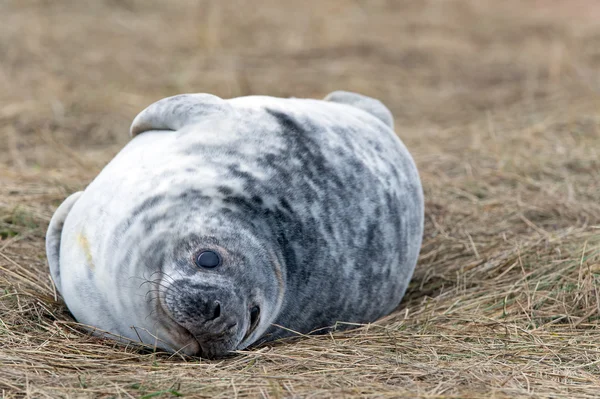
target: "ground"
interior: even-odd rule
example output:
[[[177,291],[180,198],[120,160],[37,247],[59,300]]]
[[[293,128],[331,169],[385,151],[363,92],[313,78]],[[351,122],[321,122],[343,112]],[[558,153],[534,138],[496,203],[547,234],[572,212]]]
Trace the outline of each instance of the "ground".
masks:
[[[7,0],[0,2],[0,232],[0,390],[3,397],[265,397],[417,397],[438,398],[597,397],[600,382],[600,6],[595,0],[506,0],[421,0],[240,1],[76,0]],[[426,227],[422,252],[412,284],[399,309],[386,319],[349,331],[267,345],[218,361],[172,356],[92,338],[76,325],[52,287],[45,258],[44,233],[53,211],[69,193],[83,188],[127,141],[128,124],[139,111],[159,98],[185,92],[208,92],[224,97],[254,94],[319,98],[336,89],[352,90],[380,98],[394,113],[397,132],[414,156],[422,177],[426,201]]]

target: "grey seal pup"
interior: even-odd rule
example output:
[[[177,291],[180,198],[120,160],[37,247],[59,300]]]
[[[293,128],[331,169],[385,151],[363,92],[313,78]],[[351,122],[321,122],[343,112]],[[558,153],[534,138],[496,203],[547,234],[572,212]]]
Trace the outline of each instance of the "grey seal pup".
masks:
[[[424,212],[422,186],[412,157],[394,132],[391,112],[378,100],[355,93],[336,91],[321,100],[252,96],[224,99],[208,94],[185,94],[163,99],[147,107],[134,119],[130,131],[132,139],[84,190],[71,195],[56,209],[47,232],[46,247],[52,280],[75,319],[101,334],[110,333],[172,351],[212,358],[259,343],[296,334],[320,331],[339,322],[368,323],[392,312],[400,303],[415,268],[422,240]]]

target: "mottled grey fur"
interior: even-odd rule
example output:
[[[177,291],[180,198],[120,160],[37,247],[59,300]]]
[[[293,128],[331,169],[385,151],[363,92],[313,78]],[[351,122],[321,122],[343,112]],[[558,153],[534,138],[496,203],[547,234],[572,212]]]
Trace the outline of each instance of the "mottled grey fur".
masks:
[[[131,127],[132,140],[81,194],[64,203],[54,216],[48,232],[47,251],[53,279],[75,317],[82,323],[171,350],[212,357],[256,343],[333,326],[336,322],[369,323],[389,313],[399,304],[413,272],[421,244],[423,225],[423,197],[419,177],[411,156],[393,131],[393,119],[388,109],[377,100],[349,92],[333,92],[325,100],[289,99],[255,96],[225,100],[206,94],[172,96],[153,104],[137,116]],[[224,263],[213,269],[201,269],[193,263],[197,253],[207,249],[220,252]],[[250,310],[257,306],[261,309],[257,325],[250,327]]]

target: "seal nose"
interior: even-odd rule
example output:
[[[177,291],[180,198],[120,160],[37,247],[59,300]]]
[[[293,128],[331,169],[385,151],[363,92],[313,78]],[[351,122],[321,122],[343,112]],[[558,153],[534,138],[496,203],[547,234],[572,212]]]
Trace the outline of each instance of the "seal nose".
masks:
[[[220,302],[216,301],[214,301],[212,305],[212,309],[211,310],[209,306],[208,308],[208,312],[206,314],[206,318],[208,321],[212,321],[217,319],[220,317],[221,313],[221,307]]]
[[[183,319],[192,321],[198,324],[204,324],[210,322],[218,322],[222,317],[222,301],[218,292],[198,292],[196,293],[191,293],[183,296],[176,306],[176,313],[180,313]]]
[[[197,336],[219,336],[229,333],[237,324],[242,325],[239,311],[242,307],[237,298],[231,291],[224,288],[186,282],[175,282],[171,288],[165,292],[165,302],[168,310],[177,323],[181,325]]]

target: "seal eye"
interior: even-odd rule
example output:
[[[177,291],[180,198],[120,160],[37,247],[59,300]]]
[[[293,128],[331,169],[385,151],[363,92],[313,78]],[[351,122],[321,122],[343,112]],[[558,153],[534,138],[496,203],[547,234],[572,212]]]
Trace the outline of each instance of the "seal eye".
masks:
[[[221,262],[221,259],[218,253],[214,251],[207,250],[200,253],[196,259],[197,266],[205,268],[213,268],[219,266]]]

